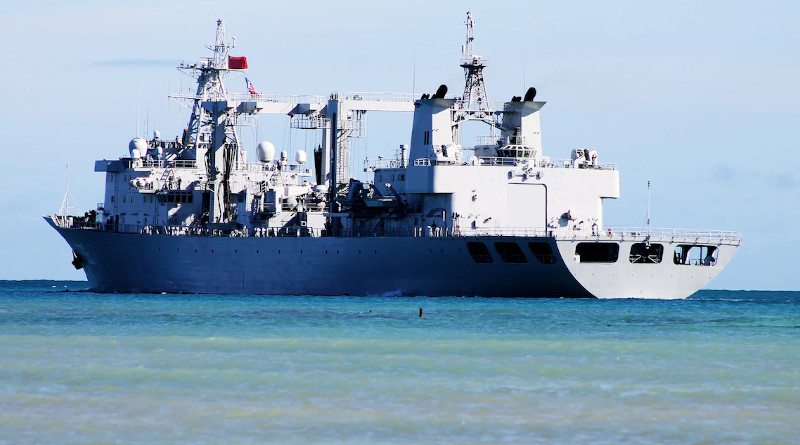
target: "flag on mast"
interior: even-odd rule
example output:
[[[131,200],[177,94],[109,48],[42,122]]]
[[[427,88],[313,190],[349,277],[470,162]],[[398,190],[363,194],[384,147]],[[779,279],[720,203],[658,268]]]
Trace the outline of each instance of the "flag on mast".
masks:
[[[228,69],[247,69],[248,67],[247,61],[246,57],[240,57],[228,56]]]
[[[247,78],[245,78],[247,85],[248,90],[251,95],[259,95],[261,94]]]

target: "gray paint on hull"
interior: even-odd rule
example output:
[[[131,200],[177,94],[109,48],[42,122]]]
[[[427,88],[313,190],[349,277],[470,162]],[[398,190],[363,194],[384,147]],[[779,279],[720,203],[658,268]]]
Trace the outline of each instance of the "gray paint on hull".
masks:
[[[529,241],[547,241],[558,251],[550,238],[518,237],[481,237],[403,238],[381,237],[369,238],[207,237],[127,234],[55,227],[83,260],[87,278],[94,290],[106,292],[148,292],[237,293],[292,295],[388,295],[542,297],[592,297],[590,293],[574,279],[561,258],[551,265],[542,264],[526,249]],[[527,263],[503,263],[494,248],[496,241],[516,241],[525,252]],[[494,263],[475,263],[467,249],[467,242],[484,241],[494,256]]]

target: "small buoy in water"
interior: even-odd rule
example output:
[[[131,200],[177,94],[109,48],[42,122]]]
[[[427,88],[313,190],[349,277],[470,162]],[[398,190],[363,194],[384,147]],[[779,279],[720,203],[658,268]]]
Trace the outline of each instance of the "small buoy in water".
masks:
[[[419,317],[422,318],[423,316],[423,308],[420,308],[419,311]]]

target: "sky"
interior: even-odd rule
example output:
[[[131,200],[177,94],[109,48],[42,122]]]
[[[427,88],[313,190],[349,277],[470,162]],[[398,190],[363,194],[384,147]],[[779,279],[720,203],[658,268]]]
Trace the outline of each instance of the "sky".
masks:
[[[0,279],[85,279],[83,272],[72,269],[70,248],[41,217],[58,211],[65,192],[67,168],[70,164],[70,192],[83,212],[94,208],[103,199],[104,175],[93,172],[94,160],[126,156],[129,139],[158,129],[166,139],[178,135],[188,119],[186,111],[167,94],[191,91],[192,81],[175,68],[181,61],[191,63],[209,54],[205,46],[213,43],[216,20],[223,17],[229,35],[238,37],[232,54],[248,57],[248,77],[261,92],[327,95],[334,91],[433,92],[444,82],[455,96],[463,89],[463,71],[458,65],[465,34],[465,12],[471,9],[475,23],[475,52],[491,62],[484,72],[490,101],[503,101],[536,86],[539,100],[548,101],[541,113],[544,153],[555,159],[566,159],[574,147],[596,147],[601,161],[615,163],[620,171],[621,199],[605,201],[605,224],[622,227],[643,227],[647,208],[647,181],[651,181],[651,216],[654,227],[742,231],[744,242],[729,266],[707,287],[718,289],[800,290],[795,252],[800,252],[800,232],[793,227],[800,216],[800,157],[796,133],[800,126],[800,2],[788,1],[543,1],[373,1],[303,2],[143,0],[133,2],[33,0],[6,4],[0,20],[0,43],[7,56],[2,74],[4,106],[0,108],[0,149],[5,181],[0,190]],[[410,138],[411,115],[370,114],[367,140],[356,143],[355,155],[390,155]],[[312,136],[288,130],[285,121],[269,117],[256,129],[243,130],[243,138],[254,161],[256,142],[266,139],[293,150],[316,144]],[[246,92],[243,78],[229,81],[229,90]]]

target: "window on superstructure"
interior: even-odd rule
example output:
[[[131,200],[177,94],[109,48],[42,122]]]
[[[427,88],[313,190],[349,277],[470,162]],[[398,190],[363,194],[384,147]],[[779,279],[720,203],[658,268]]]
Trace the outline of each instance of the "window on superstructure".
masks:
[[[719,255],[719,250],[716,246],[704,245],[678,245],[675,249],[673,259],[673,263],[681,265],[689,265],[712,266],[716,265]]]
[[[493,263],[493,259],[487,247],[484,243],[480,242],[468,242],[467,245],[468,251],[473,259],[477,263]]]
[[[619,254],[619,244],[615,243],[585,242],[577,244],[575,252],[576,258],[580,263],[614,263],[618,260]]]
[[[629,260],[631,263],[642,264],[656,264],[662,262],[664,246],[660,244],[632,243],[629,256]]]
[[[531,252],[538,261],[543,264],[556,264],[556,258],[553,253],[552,247],[548,243],[544,242],[529,242],[528,244]]]
[[[503,262],[508,263],[527,263],[527,259],[518,245],[513,242],[496,242],[495,247]]]

